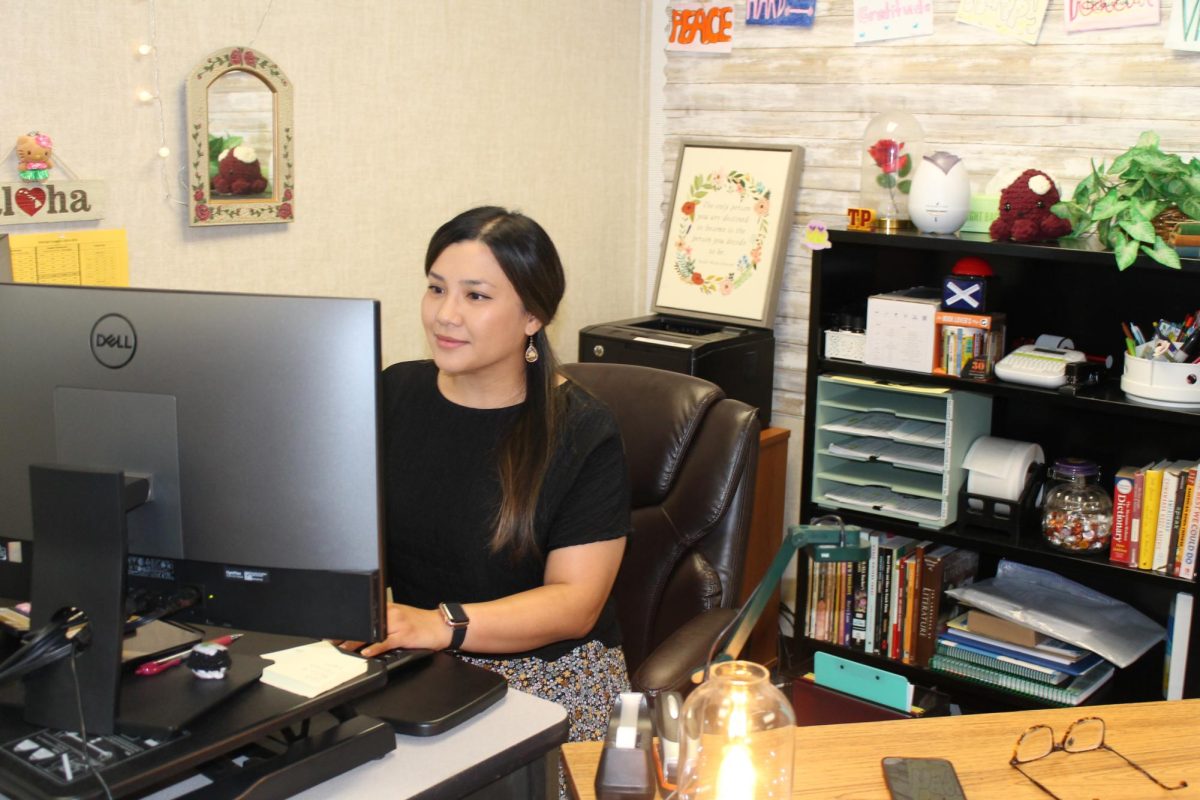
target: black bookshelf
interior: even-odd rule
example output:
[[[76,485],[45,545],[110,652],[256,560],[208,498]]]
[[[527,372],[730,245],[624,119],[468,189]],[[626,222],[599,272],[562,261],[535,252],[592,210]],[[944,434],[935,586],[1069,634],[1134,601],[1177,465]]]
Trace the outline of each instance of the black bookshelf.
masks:
[[[1124,340],[1120,322],[1181,318],[1200,306],[1200,260],[1185,259],[1181,270],[1172,270],[1143,257],[1126,271],[1118,270],[1114,258],[1091,238],[1043,244],[992,243],[985,234],[933,235],[830,230],[831,249],[813,253],[806,396],[814,403],[819,375],[848,375],[901,384],[938,385],[992,397],[991,435],[1041,443],[1049,461],[1062,456],[1086,457],[1099,463],[1107,489],[1117,468],[1164,458],[1200,458],[1200,414],[1129,402],[1119,388]],[[823,333],[838,312],[864,310],[867,296],[921,285],[938,286],[957,260],[965,256],[983,257],[996,273],[988,288],[988,310],[1006,312],[1008,343],[1046,333],[1072,337],[1077,348],[1095,356],[1113,356],[1113,365],[1096,385],[1055,391],[998,381],[983,382],[875,367],[823,357]],[[1106,556],[1079,556],[1046,547],[1032,518],[1014,537],[985,529],[953,525],[936,530],[865,512],[839,511],[847,523],[977,550],[980,554],[980,578],[992,575],[999,560],[1007,559],[1047,569],[1130,604],[1166,627],[1172,599],[1179,590],[1195,593],[1195,582],[1109,563]],[[791,663],[803,663],[818,649],[898,672],[925,686],[936,685],[974,712],[1037,707],[1039,702],[858,651],[803,637],[803,624],[797,621],[796,636],[784,643]],[[1164,646],[1160,643],[1127,669],[1118,669],[1114,679],[1088,702],[1123,702],[1161,699]],[[804,450],[799,514],[803,522],[829,511],[813,502],[811,479],[815,459],[809,443]],[[1196,630],[1196,604],[1184,696],[1200,697],[1200,630]],[[807,574],[800,568],[797,617],[803,618]],[[815,413],[806,413],[804,442],[815,442]]]

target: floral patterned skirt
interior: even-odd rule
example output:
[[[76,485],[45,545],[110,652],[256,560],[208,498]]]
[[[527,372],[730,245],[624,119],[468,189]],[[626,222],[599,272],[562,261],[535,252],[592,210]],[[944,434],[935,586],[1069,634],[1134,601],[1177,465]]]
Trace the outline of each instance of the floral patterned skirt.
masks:
[[[608,647],[597,641],[591,641],[572,650],[553,661],[530,657],[507,660],[480,658],[460,654],[459,658],[503,675],[511,687],[561,705],[566,711],[569,724],[569,741],[600,741],[605,736],[611,711],[620,693],[631,691],[622,648]]]

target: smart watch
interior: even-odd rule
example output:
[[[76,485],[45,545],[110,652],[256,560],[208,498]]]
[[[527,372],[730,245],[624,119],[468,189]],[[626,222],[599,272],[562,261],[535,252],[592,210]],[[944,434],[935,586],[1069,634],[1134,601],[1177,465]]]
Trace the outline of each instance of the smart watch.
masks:
[[[470,620],[461,603],[453,602],[443,602],[438,605],[445,622],[452,630],[452,636],[449,649],[458,650],[464,642]]]

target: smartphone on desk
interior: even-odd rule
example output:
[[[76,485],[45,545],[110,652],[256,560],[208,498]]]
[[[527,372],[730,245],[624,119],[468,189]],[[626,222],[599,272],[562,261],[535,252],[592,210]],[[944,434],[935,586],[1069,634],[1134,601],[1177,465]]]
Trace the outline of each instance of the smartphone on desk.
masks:
[[[965,800],[965,796],[951,761],[939,758],[920,758],[886,757],[881,760],[884,776],[892,800]]]

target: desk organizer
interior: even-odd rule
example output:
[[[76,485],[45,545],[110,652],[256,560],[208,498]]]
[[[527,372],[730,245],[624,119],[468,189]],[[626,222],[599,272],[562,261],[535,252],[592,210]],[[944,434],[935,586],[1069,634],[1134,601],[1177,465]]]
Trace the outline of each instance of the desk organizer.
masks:
[[[1200,364],[1180,363],[1145,359],[1125,354],[1124,369],[1120,384],[1122,390],[1133,402],[1178,409],[1200,409]]]

